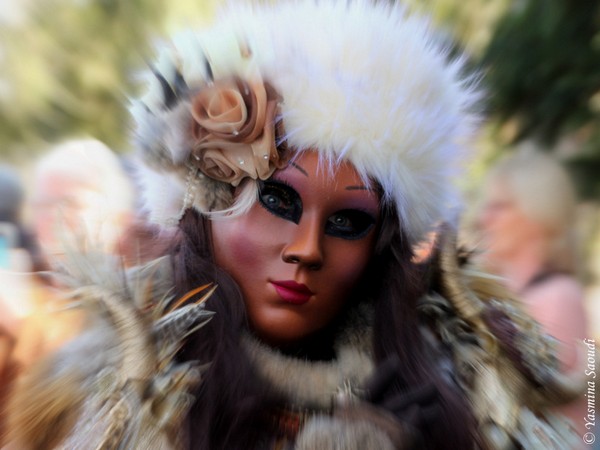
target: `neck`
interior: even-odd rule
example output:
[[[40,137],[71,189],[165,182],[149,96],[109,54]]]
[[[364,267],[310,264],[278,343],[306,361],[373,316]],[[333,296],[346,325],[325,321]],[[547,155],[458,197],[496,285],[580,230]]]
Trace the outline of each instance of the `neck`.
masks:
[[[282,354],[311,361],[323,361],[332,360],[335,356],[334,346],[335,334],[335,327],[327,327],[326,329],[315,333],[312,335],[292,344],[278,346],[277,348]]]
[[[499,275],[503,277],[508,288],[516,293],[521,292],[534,277],[544,270],[546,264],[544,247],[542,241],[529,241],[526,245],[521,246],[513,252],[494,259],[492,262],[492,270]]]

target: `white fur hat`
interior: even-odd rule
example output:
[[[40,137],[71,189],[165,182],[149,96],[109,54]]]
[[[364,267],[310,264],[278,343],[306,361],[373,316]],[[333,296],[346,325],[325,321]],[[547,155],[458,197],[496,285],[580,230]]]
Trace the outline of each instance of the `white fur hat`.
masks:
[[[434,34],[426,20],[407,14],[403,7],[385,2],[296,0],[266,5],[231,5],[221,14],[214,28],[180,35],[162,49],[156,64],[148,74],[149,92],[144,98],[134,103],[132,110],[137,126],[137,143],[145,165],[139,169],[146,203],[152,220],[164,224],[176,223],[186,208],[194,207],[203,212],[230,206],[233,182],[217,181],[194,163],[204,157],[197,150],[198,135],[192,136],[192,111],[195,107],[195,97],[223,79],[248,80],[251,85],[262,82],[274,89],[277,106],[276,118],[284,127],[273,132],[266,123],[264,133],[276,134],[277,143],[284,142],[292,153],[313,148],[326,161],[350,160],[365,180],[374,179],[382,186],[384,198],[396,207],[402,224],[412,242],[418,241],[434,224],[448,219],[455,206],[457,190],[450,181],[464,159],[463,151],[476,123],[473,108],[478,98],[471,77],[464,77],[462,59],[449,60],[448,50]],[[267,178],[282,160],[276,152],[265,159],[275,163],[268,171],[255,169],[243,174],[252,178]],[[257,161],[261,157],[253,146],[249,154]],[[240,167],[249,160],[236,156]]]

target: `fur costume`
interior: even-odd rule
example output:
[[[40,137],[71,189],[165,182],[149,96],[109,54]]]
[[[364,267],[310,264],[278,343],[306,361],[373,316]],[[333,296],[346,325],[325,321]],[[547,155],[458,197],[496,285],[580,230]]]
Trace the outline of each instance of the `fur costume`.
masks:
[[[86,310],[90,324],[89,330],[37,366],[22,379],[16,387],[10,407],[10,445],[20,449],[158,449],[162,450],[185,448],[184,417],[193,400],[190,393],[201,380],[202,368],[190,363],[175,363],[171,357],[184,338],[211,317],[200,301],[167,313],[163,311],[170,289],[170,264],[164,257],[126,274],[110,259],[72,255],[71,273],[63,280],[68,280],[78,305]],[[359,385],[372,373],[373,365],[370,350],[370,308],[363,305],[350,318],[336,345],[337,359],[331,362],[308,362],[284,356],[248,336],[244,337],[244,346],[262,376],[299,408],[314,411],[298,437],[297,450],[312,449],[394,449],[388,438],[370,423],[351,424],[331,416],[332,400],[346,384]]]
[[[441,242],[437,252],[431,293],[420,301],[419,307],[424,323],[429,325],[428,331],[433,330],[441,347],[446,349],[453,363],[452,375],[468,397],[473,408],[481,435],[487,448],[500,450],[518,448],[541,450],[549,448],[564,449],[576,448],[580,438],[568,421],[549,412],[549,407],[569,402],[584,392],[585,380],[580,369],[567,375],[561,373],[556,355],[554,338],[545,334],[538,323],[529,316],[496,278],[477,270],[456,247],[456,236],[447,226],[441,234]]]
[[[191,391],[201,380],[201,368],[191,363],[177,364],[172,361],[173,351],[191,330],[200,326],[211,316],[199,302],[165,314],[163,304],[170,290],[170,266],[164,257],[126,276],[110,261],[77,257],[76,272],[69,277],[81,304],[88,312],[92,328],[26,376],[18,385],[9,410],[13,445],[20,449],[63,448],[75,449],[102,448],[184,449],[183,418],[192,402]],[[584,380],[579,377],[566,378],[558,372],[551,341],[506,293],[495,280],[461,264],[450,232],[439,252],[431,292],[420,301],[423,331],[430,339],[431,353],[451,384],[456,384],[472,402],[480,429],[490,450],[510,449],[516,443],[528,449],[569,448],[579,440],[567,423],[547,413],[547,407],[568,401],[580,393]],[[286,448],[324,450],[395,449],[393,442],[370,421],[346,421],[335,415],[332,406],[337,395],[361,386],[373,370],[371,350],[371,314],[367,303],[356,310],[336,340],[336,359],[329,362],[309,362],[282,355],[248,336],[244,337],[244,347],[260,374],[299,411],[312,411],[303,416],[302,424]]]

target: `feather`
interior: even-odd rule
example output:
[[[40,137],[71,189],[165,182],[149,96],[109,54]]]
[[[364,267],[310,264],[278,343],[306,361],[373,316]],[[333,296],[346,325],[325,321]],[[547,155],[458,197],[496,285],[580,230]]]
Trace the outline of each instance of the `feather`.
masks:
[[[468,261],[457,247],[455,230],[446,225],[441,228],[439,248],[434,255],[434,265],[439,277],[434,284],[441,295],[431,293],[420,301],[419,310],[446,348],[450,350],[456,369],[456,380],[470,399],[481,433],[491,448],[498,449],[511,448],[517,443],[520,448],[542,449],[547,448],[540,437],[559,443],[558,448],[571,448],[577,438],[569,427],[554,418],[548,408],[567,402],[584,391],[584,370],[579,370],[568,376],[560,373],[552,338],[544,334],[539,324],[524,311],[517,300],[500,284],[499,280],[478,270]]]
[[[163,258],[126,273],[118,258],[94,254],[81,254],[70,250],[67,263],[62,268],[61,278],[70,288],[69,297],[86,312],[93,327],[27,374],[15,392],[10,409],[11,440],[20,448],[119,449],[125,448],[174,449],[181,445],[181,423],[193,401],[191,391],[201,380],[202,371],[206,369],[193,362],[177,363],[174,356],[188,335],[206,324],[214,313],[204,310],[205,302],[217,286],[202,286],[174,303],[165,279],[170,277],[170,260]],[[199,295],[201,299],[189,304],[181,304]]]

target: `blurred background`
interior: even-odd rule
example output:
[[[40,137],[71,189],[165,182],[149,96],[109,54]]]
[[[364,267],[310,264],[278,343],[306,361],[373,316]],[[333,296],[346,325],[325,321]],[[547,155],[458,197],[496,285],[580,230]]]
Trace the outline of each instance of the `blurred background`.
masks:
[[[577,190],[577,212],[572,219],[578,235],[579,277],[585,288],[585,299],[593,336],[600,339],[600,151],[600,2],[589,0],[409,0],[408,7],[433,13],[433,19],[445,32],[455,51],[467,52],[470,67],[482,75],[485,96],[482,106],[487,119],[473,152],[476,156],[463,185],[469,207],[464,215],[466,236],[474,220],[479,190],[488,170],[496,161],[526,145],[555,156],[571,175]],[[151,56],[154,42],[185,26],[195,26],[209,19],[220,2],[215,0],[0,0],[0,162],[14,169],[22,181],[25,199],[21,220],[27,225],[33,215],[34,203],[30,201],[35,164],[55,145],[70,139],[93,138],[120,154],[125,156],[129,150],[130,123],[127,113],[127,96],[135,94],[139,88],[136,75]]]

